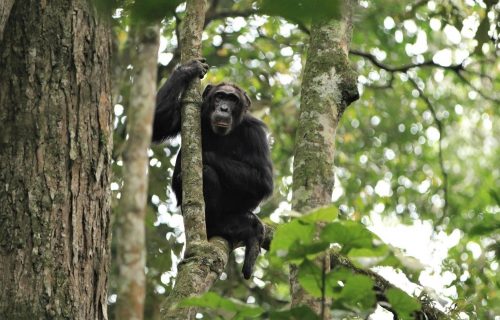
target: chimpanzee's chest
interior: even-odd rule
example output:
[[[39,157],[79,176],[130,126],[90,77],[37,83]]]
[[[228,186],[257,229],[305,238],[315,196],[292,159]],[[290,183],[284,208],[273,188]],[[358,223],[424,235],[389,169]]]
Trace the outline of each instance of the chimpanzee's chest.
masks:
[[[211,152],[216,154],[219,156],[230,158],[236,160],[240,160],[244,152],[244,147],[241,141],[239,141],[232,136],[202,135],[202,148],[203,152]]]

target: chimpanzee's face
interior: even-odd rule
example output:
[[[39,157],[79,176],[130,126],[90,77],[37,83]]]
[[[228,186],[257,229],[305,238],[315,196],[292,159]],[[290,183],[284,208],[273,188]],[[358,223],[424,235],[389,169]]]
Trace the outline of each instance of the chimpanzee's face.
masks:
[[[250,101],[243,90],[233,85],[226,84],[222,84],[217,86],[207,86],[203,95],[208,108],[208,115],[211,127],[214,133],[224,136],[230,133],[240,122],[250,103]]]
[[[241,107],[239,107],[240,102],[238,97],[235,94],[221,91],[217,92],[213,98],[213,109],[211,115],[211,122],[212,130],[216,133],[220,135],[225,135],[229,133],[233,127],[233,118],[238,112]]]

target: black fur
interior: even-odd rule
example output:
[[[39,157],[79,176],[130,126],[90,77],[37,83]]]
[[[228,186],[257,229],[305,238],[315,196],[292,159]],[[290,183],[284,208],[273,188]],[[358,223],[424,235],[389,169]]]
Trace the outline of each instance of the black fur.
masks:
[[[250,100],[244,91],[235,85],[223,83],[215,86],[210,85],[204,90],[201,111],[203,165],[203,186],[206,211],[207,237],[221,236],[233,244],[243,243],[246,248],[242,273],[246,279],[250,278],[253,267],[260,251],[264,230],[262,223],[252,211],[267,197],[271,194],[273,189],[272,166],[266,132],[266,128],[264,124],[246,112],[250,105]],[[158,142],[176,136],[180,131],[180,119],[181,97],[189,82],[196,77],[202,78],[208,69],[204,59],[197,59],[177,68],[157,94],[156,109],[153,127],[153,141]],[[177,198],[178,204],[182,204],[181,157],[182,149],[178,155],[173,175],[172,186]]]

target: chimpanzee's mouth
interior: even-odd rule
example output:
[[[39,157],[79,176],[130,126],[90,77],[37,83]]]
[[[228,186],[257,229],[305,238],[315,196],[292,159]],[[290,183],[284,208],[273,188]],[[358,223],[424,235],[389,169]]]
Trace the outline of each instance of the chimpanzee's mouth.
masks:
[[[230,124],[226,122],[222,122],[220,121],[214,124],[218,127],[227,128],[231,127],[230,126]]]

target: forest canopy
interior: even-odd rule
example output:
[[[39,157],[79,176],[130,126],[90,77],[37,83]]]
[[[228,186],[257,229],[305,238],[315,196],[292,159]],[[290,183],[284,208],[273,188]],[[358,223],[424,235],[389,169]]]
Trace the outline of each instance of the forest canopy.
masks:
[[[498,285],[494,275],[498,272],[499,180],[499,127],[494,125],[498,120],[499,88],[498,33],[498,4],[491,2],[461,1],[394,1],[379,3],[360,1],[354,15],[354,29],[349,57],[358,77],[360,100],[347,109],[338,128],[335,164],[335,185],[331,199],[340,220],[362,222],[366,229],[343,223],[331,226],[333,238],[326,241],[344,244],[344,252],[360,266],[372,268],[415,297],[424,293],[440,303],[440,308],[462,319],[492,319],[499,314]],[[293,224],[295,215],[291,210],[292,163],[303,67],[306,59],[310,20],[296,17],[308,17],[309,10],[296,11],[301,2],[284,7],[273,1],[210,1],[203,34],[203,55],[212,67],[202,83],[234,82],[247,89],[253,101],[252,113],[269,125],[275,171],[276,189],[271,199],[261,206],[259,216],[270,224],[293,222],[277,230],[275,248],[289,249],[294,239],[281,238],[281,234],[307,234],[304,224]],[[149,212],[147,216],[148,258],[148,305],[160,300],[159,296],[167,295],[175,278],[175,265],[180,259],[184,242],[182,221],[169,187],[169,181],[179,140],[164,146],[153,146],[150,152]],[[282,309],[289,298],[287,272],[281,265],[284,259],[272,251],[260,258],[255,276],[250,283],[243,282],[238,273],[242,253],[238,251],[220,280],[202,306],[213,308],[204,315],[212,318],[212,313],[248,316],[260,314],[252,306],[262,311]],[[162,23],[158,69],[161,84],[179,61],[178,33],[185,6],[174,4]],[[115,149],[119,150],[123,140],[128,82],[122,82],[121,93],[115,108]],[[115,31],[121,53],[126,53],[127,27],[131,21],[126,8],[115,10]],[[367,283],[361,278],[355,278],[358,290],[345,297],[347,302],[335,305],[346,316],[354,308],[371,304],[351,301]],[[115,163],[114,197],[120,198],[120,159],[118,154]],[[316,252],[301,236],[303,247],[296,248],[295,258]],[[245,307],[219,301],[220,297],[230,297],[249,304]],[[309,18],[315,19],[320,10],[312,10]],[[338,15],[339,11],[332,7],[332,15]]]

